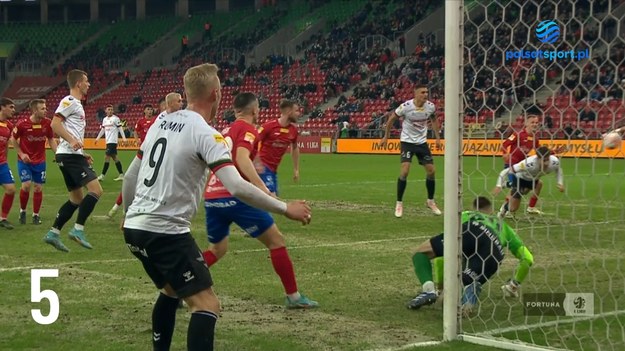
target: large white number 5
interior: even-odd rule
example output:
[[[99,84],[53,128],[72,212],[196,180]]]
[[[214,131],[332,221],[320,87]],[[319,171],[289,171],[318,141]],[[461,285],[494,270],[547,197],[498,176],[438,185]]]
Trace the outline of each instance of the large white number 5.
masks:
[[[41,291],[41,278],[46,277],[58,277],[58,269],[31,269],[31,302],[41,302],[42,299],[47,299],[50,304],[50,309],[49,313],[46,317],[42,314],[40,309],[32,309],[31,312],[33,320],[39,324],[46,325],[54,323],[58,319],[59,313],[59,300],[57,294],[52,290],[45,290]]]

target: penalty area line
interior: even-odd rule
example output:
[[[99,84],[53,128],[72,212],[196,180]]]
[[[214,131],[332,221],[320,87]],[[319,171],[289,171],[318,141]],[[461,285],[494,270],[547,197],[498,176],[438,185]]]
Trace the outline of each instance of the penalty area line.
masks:
[[[35,269],[56,268],[66,266],[103,263],[116,263],[131,262],[137,260],[134,258],[126,258],[124,259],[94,260],[64,262],[25,266],[0,268],[0,272],[9,272]],[[429,238],[431,236],[413,236],[411,237],[395,238],[372,240],[349,242],[335,243],[319,244],[295,246],[288,247],[289,250],[295,250],[321,248],[326,248],[352,246],[376,244],[378,243],[406,241]],[[257,249],[233,250],[229,252],[235,254],[242,253],[250,253],[267,251],[266,247]]]

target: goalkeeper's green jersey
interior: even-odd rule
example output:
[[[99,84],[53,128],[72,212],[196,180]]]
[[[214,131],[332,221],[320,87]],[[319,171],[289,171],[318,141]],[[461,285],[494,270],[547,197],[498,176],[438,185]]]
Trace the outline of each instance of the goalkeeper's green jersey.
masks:
[[[461,222],[464,231],[468,227],[469,222],[473,222],[477,224],[486,226],[493,233],[497,236],[502,246],[507,248],[516,256],[520,249],[524,246],[522,241],[513,229],[506,223],[495,216],[486,214],[478,211],[462,211]]]

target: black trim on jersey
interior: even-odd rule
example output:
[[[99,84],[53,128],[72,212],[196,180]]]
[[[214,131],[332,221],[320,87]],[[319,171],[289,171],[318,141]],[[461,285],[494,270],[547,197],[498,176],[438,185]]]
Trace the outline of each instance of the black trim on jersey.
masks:
[[[228,163],[232,163],[234,162],[230,159],[223,159],[207,165],[212,170],[217,167],[224,164]]]
[[[67,117],[63,115],[60,113],[56,113],[55,112],[54,117],[58,117],[62,119],[64,121],[65,121]]]

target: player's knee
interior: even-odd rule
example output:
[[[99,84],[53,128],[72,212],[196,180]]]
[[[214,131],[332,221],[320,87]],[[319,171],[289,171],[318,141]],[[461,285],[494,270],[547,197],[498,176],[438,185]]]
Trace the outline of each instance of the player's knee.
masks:
[[[16,191],[15,185],[13,184],[9,185],[5,185],[4,193],[7,195],[14,195]]]
[[[413,251],[412,256],[416,255],[417,254],[424,254],[430,258],[431,259],[435,257],[434,252],[431,244],[430,241],[426,241],[421,244]]]
[[[34,187],[34,192],[42,192],[42,184],[35,184]]]
[[[21,190],[27,192],[29,192],[31,188],[31,182],[23,182],[20,187]],[[36,192],[36,188],[35,186],[35,190]]]
[[[216,313],[220,313],[220,305],[219,300],[212,290],[213,289],[209,288],[184,299],[189,307],[190,312],[203,311],[208,311]]]

